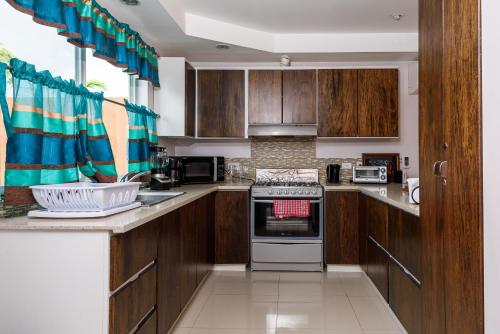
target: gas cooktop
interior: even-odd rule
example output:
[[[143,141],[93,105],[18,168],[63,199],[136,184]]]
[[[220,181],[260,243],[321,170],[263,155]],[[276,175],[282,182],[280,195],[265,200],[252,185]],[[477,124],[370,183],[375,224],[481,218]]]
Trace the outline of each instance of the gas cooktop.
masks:
[[[252,188],[252,197],[299,197],[303,198],[314,197],[323,197],[323,189],[319,182],[319,173],[317,169],[256,169],[256,182]]]

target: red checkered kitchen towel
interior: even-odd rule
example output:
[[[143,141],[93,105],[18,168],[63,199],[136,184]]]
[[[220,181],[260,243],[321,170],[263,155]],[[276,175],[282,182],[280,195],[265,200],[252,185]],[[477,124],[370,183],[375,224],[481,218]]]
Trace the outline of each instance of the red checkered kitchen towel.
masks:
[[[275,217],[281,218],[294,217],[310,217],[310,200],[274,200],[274,213]]]

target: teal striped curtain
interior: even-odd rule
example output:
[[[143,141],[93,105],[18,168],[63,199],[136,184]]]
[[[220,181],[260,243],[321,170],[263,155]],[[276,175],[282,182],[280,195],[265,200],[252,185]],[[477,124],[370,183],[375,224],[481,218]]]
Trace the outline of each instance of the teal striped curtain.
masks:
[[[126,109],[128,114],[129,128],[128,159],[129,157],[128,170],[138,173],[142,171],[147,171],[151,169],[150,162],[150,147],[158,143],[158,139],[156,125],[158,115],[146,107],[132,104],[125,100]]]
[[[116,171],[110,143],[102,119],[102,107],[103,97],[102,93],[92,93],[82,86],[78,86],[72,81],[65,81],[59,77],[54,77],[47,71],[37,72],[34,66],[13,58],[10,63],[14,89],[12,113],[4,112],[4,122],[8,134],[5,179],[5,204],[25,204],[34,202],[29,186],[33,185],[66,183],[79,181],[79,170],[85,175],[103,182],[116,182]],[[5,71],[0,81],[5,84]]]

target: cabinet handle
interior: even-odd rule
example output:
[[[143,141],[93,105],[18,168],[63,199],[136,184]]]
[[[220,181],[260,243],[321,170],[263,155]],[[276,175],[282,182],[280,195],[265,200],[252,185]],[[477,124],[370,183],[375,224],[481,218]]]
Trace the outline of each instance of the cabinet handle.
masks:
[[[433,174],[437,177],[441,178],[441,180],[443,185],[447,185],[447,172],[448,162],[446,161],[436,161],[433,166]]]

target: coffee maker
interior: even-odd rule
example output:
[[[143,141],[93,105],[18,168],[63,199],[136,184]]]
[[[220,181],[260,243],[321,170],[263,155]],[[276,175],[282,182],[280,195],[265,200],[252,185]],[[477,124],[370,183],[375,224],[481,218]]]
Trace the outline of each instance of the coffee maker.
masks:
[[[171,180],[171,183],[172,187],[178,187],[181,185],[183,172],[182,159],[183,158],[177,157],[170,157],[167,171],[167,175],[169,175]]]
[[[171,179],[167,172],[168,172],[169,161],[169,156],[167,151],[165,147],[157,146],[151,146],[150,149],[150,155],[151,175],[150,188],[153,190],[169,190],[171,186]]]
[[[340,183],[340,175],[341,165],[335,164],[331,164],[327,166],[326,174],[327,172],[327,182],[330,183]]]

